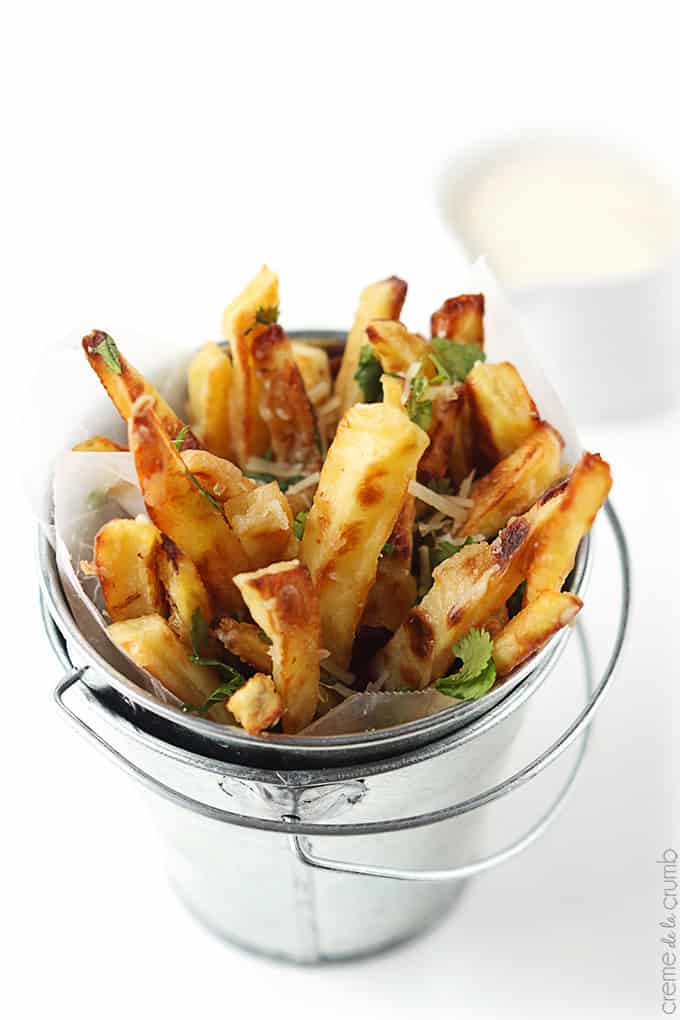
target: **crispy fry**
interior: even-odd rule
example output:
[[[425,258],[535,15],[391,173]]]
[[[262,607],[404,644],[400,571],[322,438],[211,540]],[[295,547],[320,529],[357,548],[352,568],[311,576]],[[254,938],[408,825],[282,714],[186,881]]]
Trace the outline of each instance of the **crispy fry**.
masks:
[[[194,433],[211,453],[223,458],[232,457],[231,428],[229,410],[233,369],[230,358],[215,342],[209,342],[193,357],[188,370],[188,415]]]
[[[253,365],[259,384],[259,413],[268,426],[271,440],[271,446],[277,460],[290,464],[302,464],[308,472],[317,470],[321,462],[321,440],[314,408],[306,391],[302,377],[294,358],[291,345],[282,328],[274,324],[254,338],[252,346]]]
[[[318,597],[308,571],[298,560],[282,563],[277,563],[252,573],[237,575],[235,581],[255,621],[273,642],[271,648],[274,684],[284,703],[283,728],[286,733],[295,733],[311,722],[317,708],[319,685],[319,654],[321,634]]]
[[[393,377],[383,375],[381,378],[381,383],[383,390],[383,403],[384,403],[406,415],[406,407],[402,401],[403,385],[402,381]]]
[[[458,418],[459,414],[457,405],[459,397],[463,392],[463,387],[456,385],[441,385],[433,389],[430,395],[432,404],[432,422],[428,430],[430,443],[421,459],[418,470],[418,479],[425,484],[433,479],[440,479],[448,476],[455,443],[458,437],[459,425]]]
[[[157,415],[166,434],[173,440],[183,431],[182,450],[201,447],[196,436],[191,432],[157,391],[126,359],[108,334],[101,331],[94,331],[82,338],[82,346],[89,363],[101,381],[122,419],[127,423],[130,417],[132,406],[138,398],[145,395],[152,398]],[[102,344],[113,344],[119,371],[112,367],[111,358],[107,360],[102,354]]]
[[[155,526],[144,515],[133,519],[112,519],[99,529],[94,542],[94,569],[99,580],[107,611],[112,623],[149,614],[163,612],[164,599],[157,571],[157,556],[161,537]]]
[[[225,516],[244,550],[251,569],[257,569],[273,562],[294,558],[297,554],[298,544],[292,531],[293,516],[289,504],[275,481],[264,485],[257,486],[252,491],[230,498],[224,505]]]
[[[73,446],[72,449],[75,452],[127,452],[127,448],[106,437],[96,435]]]
[[[329,358],[327,352],[322,348],[311,343],[293,340],[291,344],[293,356],[302,377],[307,395],[317,409],[328,401],[332,393],[332,387]]]
[[[374,668],[377,676],[386,674],[386,690],[407,686],[419,690],[446,673],[453,660],[452,646],[473,627],[480,626],[504,604],[523,578],[531,545],[531,524],[526,518],[516,518],[500,534],[493,544],[482,542],[466,547],[439,565],[433,572],[434,583],[419,605],[409,613],[404,623],[376,658]]]
[[[610,466],[597,454],[585,453],[564,485],[559,512],[553,513],[539,532],[528,573],[524,604],[532,603],[542,592],[548,590],[559,591],[573,567],[578,546],[582,538],[590,528],[598,511],[605,501],[610,490],[612,482]]]
[[[204,620],[208,621],[212,619],[212,604],[206,588],[194,564],[170,538],[163,534],[157,556],[157,564],[158,574],[165,592],[170,612],[168,623],[187,647],[191,647],[191,629],[194,612],[199,609]]]
[[[488,469],[513,452],[523,443],[538,425],[539,416],[535,405],[514,365],[505,362],[497,364],[478,363],[467,376],[465,386],[471,409],[478,453],[483,467]]]
[[[370,321],[376,319],[398,320],[406,296],[407,286],[405,282],[396,277],[391,277],[370,285],[362,291],[353,326],[348,336],[338,376],[335,385],[335,393],[340,397],[342,413],[362,399],[361,391],[354,377],[358,364],[361,347],[368,342],[366,336],[366,328]]]
[[[572,622],[582,607],[582,601],[573,594],[550,591],[544,591],[529,605],[522,609],[494,638],[493,658],[499,678],[506,676],[517,666],[541,647],[551,635]]]
[[[278,290],[278,277],[264,265],[242,292],[224,311],[222,325],[223,337],[230,342],[233,362],[232,390],[230,411],[232,430],[232,438],[239,464],[244,467],[251,456],[263,456],[269,445],[269,431],[259,412],[258,405],[258,382],[253,368],[252,345],[257,336],[265,330],[278,314],[279,295]]]
[[[283,699],[276,689],[272,677],[263,673],[256,673],[232,695],[227,704],[229,710],[247,733],[255,736],[277,723],[284,711]]]
[[[378,558],[393,529],[420,457],[428,442],[426,434],[397,410],[383,403],[356,406],[348,411],[341,422],[323,467],[313,506],[308,517],[299,556],[309,568],[320,598],[324,645],[337,665],[345,669],[349,662],[355,632],[376,574]]]
[[[494,535],[513,517],[525,512],[560,476],[560,460],[563,443],[560,435],[548,423],[541,423],[517,450],[502,460],[486,475],[473,485],[472,494],[473,505],[466,521],[458,533],[462,536],[481,534],[488,538]]]
[[[415,517],[415,498],[407,494],[387,544],[378,560],[375,582],[369,592],[361,622],[362,626],[387,629],[393,632],[397,630],[416,601],[417,587],[415,577],[410,573],[413,550],[413,528]]]
[[[499,634],[509,621],[509,614],[506,603],[494,611],[486,621],[482,625],[493,640]]]
[[[152,614],[112,624],[107,629],[108,637],[139,666],[144,669],[159,681],[177,698],[185,704],[200,707],[220,685],[220,677],[213,669],[191,662],[187,650],[162,616]],[[224,705],[217,703],[208,710],[208,716],[215,721],[223,723],[233,722],[233,718]]]
[[[462,385],[459,390],[457,402],[451,410],[451,415],[455,418],[453,430],[449,468],[449,474],[455,485],[460,485],[474,468],[474,438],[471,408],[466,387]]]
[[[129,424],[129,439],[145,504],[150,517],[159,529],[171,538],[194,563],[212,598],[216,612],[233,612],[239,609],[241,601],[232,581],[234,574],[248,566],[246,554],[224,517],[220,507],[189,472],[155,415],[150,397],[143,397],[133,407]]]
[[[223,617],[215,629],[216,636],[230,653],[263,673],[271,672],[272,664],[270,646],[264,639],[262,631],[252,624],[235,620],[228,617]]]
[[[385,372],[405,373],[413,362],[421,361],[425,357],[428,345],[425,339],[421,335],[409,333],[402,323],[396,321],[380,320],[374,320],[366,326],[366,338],[378,356]]]
[[[446,338],[458,343],[474,343],[483,348],[484,344],[484,297],[482,293],[473,295],[463,295],[446,300],[440,308],[434,312],[431,318],[431,333],[432,337]]]
[[[182,452],[181,457],[186,467],[195,477],[199,482],[218,502],[223,503],[234,497],[254,490],[258,486],[255,481],[247,477],[230,461],[203,450],[190,450]]]

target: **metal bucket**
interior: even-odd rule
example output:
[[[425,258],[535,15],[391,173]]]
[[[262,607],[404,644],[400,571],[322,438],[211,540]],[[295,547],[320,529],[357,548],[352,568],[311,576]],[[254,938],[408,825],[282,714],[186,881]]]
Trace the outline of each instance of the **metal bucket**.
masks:
[[[478,717],[444,730],[437,716],[375,735],[369,761],[356,743],[335,738],[327,768],[305,763],[326,759],[322,737],[313,751],[300,740],[289,755],[278,746],[275,768],[258,767],[261,759],[247,744],[214,741],[195,718],[176,723],[151,700],[121,686],[122,677],[80,639],[58,584],[51,548],[41,539],[40,558],[44,621],[54,648],[68,673],[55,689],[56,702],[83,734],[142,785],[165,842],[168,872],[178,895],[201,921],[225,938],[254,951],[305,963],[359,956],[387,948],[423,930],[444,914],[459,896],[466,878],[520,852],[541,834],[555,816],[572,785],[584,753],[588,728],[612,677],[621,651],[629,613],[630,582],[628,552],[618,519],[609,503],[605,509],[621,566],[621,604],[608,661],[597,683],[592,677],[585,644],[582,669],[587,691],[585,706],[550,746],[514,774],[501,778],[509,750],[521,726],[531,698],[557,664],[567,638],[563,633],[533,664],[530,672]],[[488,854],[487,824],[489,807],[539,775],[579,739],[577,757],[555,798],[528,831],[501,850]],[[415,744],[408,727],[419,727]]]

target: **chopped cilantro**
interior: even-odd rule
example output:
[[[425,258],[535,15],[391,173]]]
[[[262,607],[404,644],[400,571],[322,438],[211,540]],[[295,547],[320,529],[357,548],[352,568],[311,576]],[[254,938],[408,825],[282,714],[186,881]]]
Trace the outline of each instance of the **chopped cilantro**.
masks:
[[[432,569],[470,544],[474,544],[474,539],[468,535],[462,543],[456,544],[447,540],[443,540],[435,546],[430,553],[430,558]]]
[[[278,321],[279,315],[279,305],[261,306],[257,309],[253,326],[246,330],[244,335],[248,335],[254,329],[255,325],[259,324],[267,326],[274,324]]]
[[[426,432],[432,423],[432,402],[427,399],[428,381],[425,376],[418,374],[412,381],[407,404],[407,412],[410,419],[417,425]]]
[[[90,352],[98,354],[110,370],[117,374],[121,374],[122,370],[121,366],[119,353],[114,339],[108,334],[98,333],[104,338],[95,346],[90,348]]]
[[[186,704],[182,707],[186,711],[195,711],[204,716],[211,706],[226,700],[246,682],[246,678],[234,668],[221,661],[203,657],[203,652],[209,639],[209,627],[202,614],[200,608],[196,608],[192,616],[191,633],[192,654],[189,661],[200,665],[219,669],[227,679],[222,685],[218,686],[204,703],[199,707]]]
[[[484,350],[476,344],[457,343],[444,338],[432,338],[431,345],[435,353],[429,357],[437,369],[438,381],[444,381],[444,377],[449,382],[463,381],[476,363],[485,360]]]
[[[308,511],[299,511],[296,515],[292,527],[293,533],[298,540],[302,539],[304,532],[308,514]]]
[[[368,403],[379,402],[382,398],[382,386],[380,380],[383,373],[381,363],[370,344],[366,344],[361,347],[358,365],[354,378],[363,393],[364,401]]]
[[[493,642],[487,631],[483,629],[473,628],[451,648],[454,656],[462,662],[457,672],[437,680],[435,684],[437,690],[447,696],[463,700],[474,700],[484,695],[493,685],[496,675],[495,665],[492,658]]]

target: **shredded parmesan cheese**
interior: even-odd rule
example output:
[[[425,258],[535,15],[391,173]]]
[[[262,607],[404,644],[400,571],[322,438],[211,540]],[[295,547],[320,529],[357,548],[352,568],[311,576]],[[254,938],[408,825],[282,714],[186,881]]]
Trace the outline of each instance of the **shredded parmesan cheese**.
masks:
[[[424,521],[418,523],[418,529],[420,534],[424,536],[438,530],[443,526],[448,525],[449,517],[438,511]]]
[[[458,494],[458,498],[468,498],[470,495],[472,486],[476,472],[477,471],[473,468],[469,475],[464,478],[459,487]]]
[[[320,472],[316,472],[309,475],[300,481],[290,485],[286,491],[288,495],[293,495],[317,484],[320,477]]]
[[[454,519],[458,524],[462,524],[465,519],[470,508],[473,504],[472,499],[437,493],[417,481],[413,480],[409,482],[408,490],[410,494],[439,511],[443,514]]]
[[[304,469],[302,464],[293,465],[266,460],[258,457],[252,457],[247,461],[246,470],[256,473],[273,475],[273,477],[286,478],[294,477],[302,474]]]

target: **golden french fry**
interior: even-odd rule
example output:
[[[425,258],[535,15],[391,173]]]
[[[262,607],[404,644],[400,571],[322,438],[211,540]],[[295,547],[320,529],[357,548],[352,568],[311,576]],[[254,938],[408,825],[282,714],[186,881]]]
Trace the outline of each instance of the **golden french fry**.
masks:
[[[259,382],[259,412],[269,429],[271,444],[276,460],[290,464],[301,464],[309,472],[315,471],[321,464],[321,440],[314,407],[309,398],[300,372],[294,358],[291,344],[280,325],[274,324],[254,338],[252,345],[252,353],[254,370]]]
[[[211,596],[216,612],[236,612],[242,604],[232,577],[248,565],[246,554],[224,517],[221,506],[187,469],[181,457],[163,429],[148,397],[142,397],[133,406],[129,424],[129,439],[147,512],[158,528],[172,539],[194,563]]]
[[[293,356],[302,377],[307,395],[316,408],[319,408],[328,401],[332,393],[332,386],[329,357],[326,351],[321,347],[308,342],[292,340],[291,345]]]
[[[188,450],[182,452],[181,457],[186,467],[194,476],[197,480],[218,502],[223,503],[234,497],[254,490],[258,486],[255,481],[247,477],[230,461],[203,450]]]
[[[482,293],[473,295],[463,295],[446,300],[440,308],[434,312],[431,318],[431,333],[432,337],[446,338],[458,343],[474,343],[483,348],[484,344],[484,297]]]
[[[262,570],[238,575],[235,581],[255,621],[272,641],[271,649],[274,685],[284,701],[283,728],[286,733],[295,733],[311,722],[317,707],[319,687],[319,652],[321,645],[321,633],[318,598],[308,570],[297,559],[288,562],[272,564]]]
[[[571,623],[582,607],[582,601],[573,594],[550,591],[544,591],[509,621],[506,625],[494,638],[493,658],[499,678],[506,676],[517,666],[542,646],[552,634]]]
[[[108,637],[139,666],[156,678],[164,687],[185,704],[200,708],[220,685],[220,676],[215,670],[190,661],[188,651],[166,621],[161,616],[152,614],[112,624],[107,629]],[[208,710],[208,716],[216,722],[233,723],[233,718],[222,703],[217,703]]]
[[[459,431],[459,418],[458,401],[464,387],[456,385],[437,386],[431,393],[432,413],[432,422],[428,430],[430,443],[422,457],[418,469],[419,480],[425,483],[433,479],[441,479],[448,476],[454,447]]]
[[[597,513],[607,498],[612,482],[610,466],[597,454],[585,453],[564,485],[559,510],[550,516],[538,535],[528,573],[524,604],[532,603],[542,592],[548,590],[559,591],[574,565],[577,548],[582,538],[590,529]]]
[[[422,336],[408,332],[405,326],[398,321],[374,320],[369,323],[366,328],[366,340],[370,343],[380,360],[385,372],[406,373],[412,363],[422,361],[427,352],[428,344]]]
[[[127,452],[127,448],[106,437],[96,435],[73,446],[72,449],[75,452]]]
[[[491,638],[494,640],[507,624],[509,620],[509,614],[506,603],[497,608],[482,625],[483,629],[487,631]]]
[[[471,496],[473,504],[466,522],[458,531],[459,536],[475,535],[493,536],[513,517],[525,512],[561,475],[560,461],[563,444],[561,436],[548,423],[541,423],[521,446],[502,460],[486,475],[473,485]]]
[[[228,617],[223,617],[215,629],[215,634],[227,650],[233,655],[264,673],[271,671],[272,661],[269,643],[264,640],[262,631],[252,624],[235,620]]]
[[[148,396],[153,400],[157,415],[164,430],[170,439],[175,439],[182,433],[181,449],[200,448],[201,444],[191,431],[181,420],[153,386],[127,361],[113,339],[107,334],[101,331],[94,331],[82,338],[82,346],[90,365],[98,376],[122,419],[127,423],[130,417],[133,403],[142,396]]]
[[[370,285],[361,292],[359,304],[352,328],[348,336],[338,376],[335,385],[335,393],[340,397],[342,414],[351,406],[364,398],[354,376],[358,367],[361,347],[368,342],[366,335],[366,326],[374,319],[398,320],[406,296],[407,284],[397,277],[391,277]]]
[[[188,412],[193,432],[210,452],[225,459],[232,456],[231,427],[229,410],[231,394],[232,364],[227,354],[215,342],[208,342],[191,360],[188,371]]]
[[[297,555],[298,543],[292,531],[293,517],[289,504],[276,482],[256,486],[252,491],[230,498],[224,505],[224,513],[247,556],[249,569],[257,569],[275,561],[291,559]]]
[[[266,730],[278,722],[284,711],[283,699],[276,689],[272,677],[263,673],[256,673],[241,687],[233,694],[227,703],[227,707],[245,731],[253,736]]]
[[[362,626],[387,629],[393,632],[397,630],[416,601],[417,591],[416,578],[410,573],[413,550],[413,529],[415,517],[415,498],[407,494],[388,542],[378,560],[375,582],[369,592],[361,622]]]
[[[232,389],[230,407],[233,443],[239,464],[244,467],[251,456],[262,456],[269,447],[269,431],[259,412],[258,403],[258,383],[253,366],[252,343],[278,316],[279,295],[278,278],[268,267],[264,266],[241,293],[224,311],[222,325],[223,337],[230,342],[233,364]]]
[[[383,390],[383,403],[384,403],[406,415],[406,408],[402,401],[402,397],[404,385],[401,379],[384,375],[380,378]]]
[[[478,453],[485,467],[490,468],[516,450],[528,437],[538,425],[539,416],[535,405],[514,365],[508,362],[492,363],[477,363],[467,376],[465,384],[471,410]]]
[[[449,469],[449,474],[454,484],[459,485],[467,478],[474,467],[474,435],[471,408],[466,388],[463,386],[459,389],[457,402],[451,410],[451,414],[454,420]]]
[[[300,547],[300,559],[308,566],[320,597],[324,647],[329,650],[334,663],[344,669],[349,663],[355,632],[363,611],[369,591],[375,580],[378,558],[393,529],[405,498],[409,482],[413,480],[418,462],[428,442],[427,435],[400,412],[382,402],[369,405],[355,405],[344,415],[326,459]]]
[[[169,606],[169,624],[187,647],[191,647],[192,620],[196,609],[200,610],[202,618],[207,621],[211,620],[213,615],[210,597],[194,563],[187,557],[171,539],[163,534],[157,556],[157,569]]]
[[[98,577],[109,618],[115,622],[163,611],[164,599],[157,571],[157,557],[161,537],[155,526],[144,515],[133,519],[115,519],[108,522],[98,531],[94,543],[94,568]]]
[[[402,687],[421,689],[445,674],[453,660],[452,646],[473,627],[480,626],[505,603],[524,577],[527,559],[531,549],[531,524],[526,518],[517,518],[505,528],[491,545],[482,542],[465,547],[437,567],[433,572],[434,584],[417,607],[411,610],[402,626],[375,658],[374,669],[376,675],[386,676],[385,689],[392,690]]]

